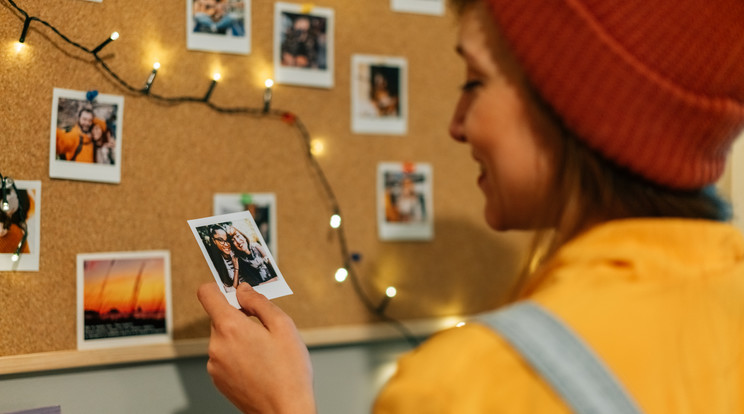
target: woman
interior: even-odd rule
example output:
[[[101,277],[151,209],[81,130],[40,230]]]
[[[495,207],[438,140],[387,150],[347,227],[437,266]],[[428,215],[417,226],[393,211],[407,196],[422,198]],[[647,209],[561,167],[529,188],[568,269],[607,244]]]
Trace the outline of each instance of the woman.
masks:
[[[711,188],[723,171],[726,155],[744,122],[744,3],[736,0],[657,0],[537,0],[526,2],[507,0],[455,0],[462,21],[456,50],[466,64],[466,81],[450,127],[452,138],[468,145],[481,170],[477,182],[485,196],[485,220],[494,230],[538,229],[531,262],[513,305],[487,316],[494,324],[475,323],[440,333],[399,362],[398,371],[376,400],[375,413],[543,413],[580,412],[581,401],[616,394],[629,412],[672,413],[731,413],[744,411],[744,369],[744,241],[737,231],[723,222],[728,210]],[[246,316],[228,306],[214,286],[204,285],[198,295],[213,322],[208,369],[219,389],[244,412],[314,412],[311,370],[305,350],[288,315],[250,289],[239,290],[238,298],[246,314],[257,316],[265,326],[250,325]],[[584,381],[577,400],[513,340],[511,328],[529,333],[536,327],[501,318],[525,308],[537,308],[595,355],[603,378],[610,378],[612,390],[589,391],[594,381]],[[553,336],[537,337],[536,342],[561,360],[563,349],[554,347]],[[251,357],[237,362],[233,356],[248,342],[254,351]]]
[[[232,249],[235,254],[239,278],[239,283],[247,283],[252,286],[256,286],[277,276],[271,267],[268,256],[260,245],[249,241],[247,237],[239,230],[232,226],[227,229]]]

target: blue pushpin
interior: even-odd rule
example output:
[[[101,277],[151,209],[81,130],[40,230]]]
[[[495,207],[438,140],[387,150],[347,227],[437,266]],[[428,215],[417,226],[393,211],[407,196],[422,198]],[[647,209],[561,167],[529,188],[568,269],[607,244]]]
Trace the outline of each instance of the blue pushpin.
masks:
[[[86,98],[87,100],[92,102],[97,96],[98,95],[98,91],[96,90],[92,90],[87,92],[86,93]]]

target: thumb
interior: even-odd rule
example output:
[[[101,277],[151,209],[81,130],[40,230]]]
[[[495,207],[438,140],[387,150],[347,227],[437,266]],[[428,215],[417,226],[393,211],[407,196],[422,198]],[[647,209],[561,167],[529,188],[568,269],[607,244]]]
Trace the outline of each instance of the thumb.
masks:
[[[294,324],[289,316],[262,294],[258,292],[247,283],[243,283],[238,286],[236,294],[238,302],[245,313],[251,316],[256,316],[269,331],[282,330],[288,326],[294,329]]]

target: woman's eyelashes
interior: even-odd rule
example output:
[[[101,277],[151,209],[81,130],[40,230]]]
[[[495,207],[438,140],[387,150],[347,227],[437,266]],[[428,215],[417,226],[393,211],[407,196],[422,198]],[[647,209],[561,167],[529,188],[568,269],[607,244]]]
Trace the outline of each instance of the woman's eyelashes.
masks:
[[[464,92],[468,92],[482,85],[482,82],[479,80],[468,80],[461,86],[461,90]]]

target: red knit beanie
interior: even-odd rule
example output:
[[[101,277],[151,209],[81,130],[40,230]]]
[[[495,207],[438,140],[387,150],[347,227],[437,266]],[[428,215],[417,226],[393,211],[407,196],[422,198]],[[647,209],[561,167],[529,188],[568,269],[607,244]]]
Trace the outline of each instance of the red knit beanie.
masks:
[[[722,173],[732,143],[744,125],[744,0],[485,0],[490,4],[496,21],[534,86],[578,137],[607,158],[655,183],[678,189],[697,189],[716,181]]]

